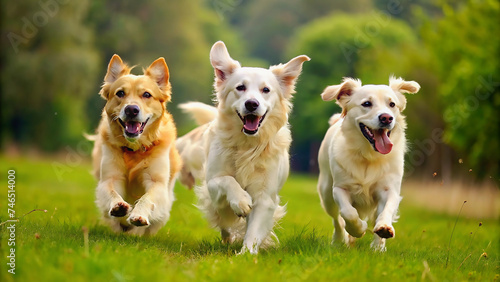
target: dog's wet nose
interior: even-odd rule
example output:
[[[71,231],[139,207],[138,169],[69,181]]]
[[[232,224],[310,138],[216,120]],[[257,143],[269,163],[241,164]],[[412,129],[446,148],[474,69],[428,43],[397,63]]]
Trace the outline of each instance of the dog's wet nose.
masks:
[[[389,114],[385,113],[380,115],[379,114],[379,119],[380,123],[384,125],[388,125],[391,124],[394,118]]]
[[[130,118],[134,118],[135,117],[139,114],[140,110],[140,108],[136,105],[129,105],[125,107],[125,115]]]
[[[252,112],[256,110],[259,106],[259,102],[257,100],[253,99],[250,99],[245,102],[245,108],[250,112]]]

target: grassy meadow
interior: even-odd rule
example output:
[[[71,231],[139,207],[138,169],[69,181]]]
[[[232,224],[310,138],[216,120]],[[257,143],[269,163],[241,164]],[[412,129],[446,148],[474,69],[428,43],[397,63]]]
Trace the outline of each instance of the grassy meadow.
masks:
[[[497,220],[468,218],[463,216],[441,214],[409,205],[404,199],[400,207],[400,221],[395,224],[396,238],[387,241],[387,253],[376,253],[370,250],[371,234],[367,234],[352,248],[330,245],[333,226],[331,220],[321,209],[316,191],[316,178],[308,176],[292,175],[281,192],[282,202],[287,204],[288,212],[277,229],[280,245],[254,256],[248,254],[237,256],[241,245],[221,245],[219,233],[210,228],[200,212],[193,205],[195,198],[194,193],[179,185],[175,189],[176,199],[170,220],[155,237],[142,238],[115,234],[101,224],[94,202],[95,181],[90,173],[91,163],[82,158],[66,158],[58,160],[0,157],[1,188],[0,207],[0,221],[7,221],[7,170],[16,170],[16,215],[20,216],[34,209],[44,209],[48,212],[36,211],[20,219],[15,228],[16,267],[14,275],[8,273],[9,237],[8,223],[0,226],[1,246],[0,281],[131,281],[352,281],[464,281],[500,281],[499,254],[500,227]],[[456,203],[458,211],[463,203],[464,199]]]

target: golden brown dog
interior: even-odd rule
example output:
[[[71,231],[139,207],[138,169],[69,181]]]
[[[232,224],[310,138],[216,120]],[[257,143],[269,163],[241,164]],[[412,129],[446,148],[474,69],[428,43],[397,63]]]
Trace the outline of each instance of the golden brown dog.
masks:
[[[181,159],[175,147],[176,129],[172,116],[166,111],[166,103],[171,100],[171,87],[169,81],[169,71],[164,59],[160,58],[155,61],[144,71],[144,75],[130,75],[131,68],[124,64],[118,55],[114,55],[109,63],[108,68],[100,94],[107,101],[97,131],[93,153],[95,177],[99,180],[96,193],[96,203],[105,220],[116,233],[121,231],[137,235],[154,234],[168,221],[174,197],[173,188],[176,177],[181,167]]]

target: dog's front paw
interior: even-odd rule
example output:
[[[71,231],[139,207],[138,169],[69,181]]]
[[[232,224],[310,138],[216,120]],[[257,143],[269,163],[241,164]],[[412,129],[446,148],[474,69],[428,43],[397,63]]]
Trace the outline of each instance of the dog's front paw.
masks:
[[[384,238],[393,238],[395,235],[395,231],[393,227],[385,224],[383,224],[379,226],[377,225],[374,229],[374,233],[376,233],[379,237]]]
[[[241,217],[245,217],[251,212],[252,208],[252,199],[250,195],[245,191],[243,191],[242,195],[235,201],[231,201],[230,204],[231,207],[237,216]]]
[[[148,226],[150,224],[148,218],[144,217],[145,216],[135,215],[131,215],[128,219],[129,223],[138,227],[144,226]]]
[[[119,202],[112,207],[109,212],[109,215],[115,217],[124,217],[129,211],[131,207],[129,204],[123,201],[124,202]]]

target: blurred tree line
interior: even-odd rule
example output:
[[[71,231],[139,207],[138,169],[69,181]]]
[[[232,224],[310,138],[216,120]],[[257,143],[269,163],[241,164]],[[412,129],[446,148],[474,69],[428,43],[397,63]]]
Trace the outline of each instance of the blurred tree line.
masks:
[[[4,148],[14,143],[47,151],[56,151],[67,145],[74,146],[82,141],[82,132],[93,132],[105,102],[97,95],[109,59],[115,52],[131,65],[138,65],[133,73],[138,74],[156,58],[164,56],[169,66],[173,91],[173,103],[167,106],[173,113],[182,135],[194,126],[176,107],[178,103],[190,100],[210,102],[212,97],[213,71],[207,58],[211,45],[218,40],[225,41],[232,56],[244,65],[263,66],[284,62],[299,54],[308,54],[313,60],[305,64],[303,73],[298,83],[291,120],[294,139],[292,150],[292,165],[297,170],[314,171],[317,149],[327,128],[328,117],[339,110],[335,104],[323,102],[319,95],[327,85],[338,84],[344,76],[359,77],[366,84],[387,83],[390,74],[419,82],[422,87],[420,93],[410,97],[407,109],[410,152],[407,157],[407,172],[428,175],[440,171],[444,177],[450,177],[452,167],[472,168],[473,176],[499,178],[499,96],[498,35],[499,2],[494,0],[463,1],[449,0],[439,6],[430,0],[308,0],[272,0],[104,1],[33,0],[18,2],[1,0],[1,27],[0,78],[1,94],[0,145]]]

